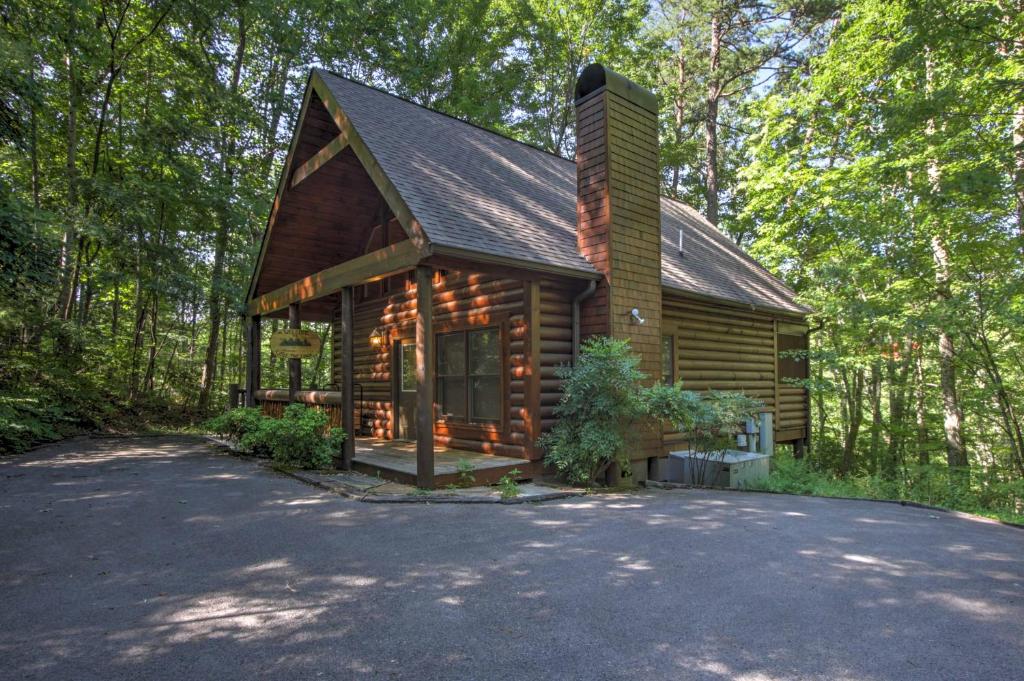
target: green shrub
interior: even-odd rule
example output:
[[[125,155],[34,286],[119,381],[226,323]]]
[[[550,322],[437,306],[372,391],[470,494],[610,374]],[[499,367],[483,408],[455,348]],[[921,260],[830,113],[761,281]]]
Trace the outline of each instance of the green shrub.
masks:
[[[259,409],[245,408],[231,410],[206,422],[206,429],[237,439],[241,449],[258,456],[269,456],[279,465],[292,468],[319,469],[330,467],[334,453],[339,451],[346,437],[343,428],[328,428],[329,417],[326,413],[302,404],[289,404],[285,409],[281,418],[265,417]]]
[[[476,480],[474,473],[474,467],[472,462],[464,458],[460,458],[457,463],[457,469],[459,480],[457,487],[470,487],[474,485]]]
[[[264,418],[259,408],[237,408],[226,411],[221,414],[206,421],[204,425],[204,429],[230,438],[240,442],[245,436],[258,430]]]
[[[516,478],[522,472],[518,469],[513,469],[500,478],[497,484],[502,499],[511,499],[517,497],[520,493]]]
[[[300,404],[288,404],[281,418],[264,418],[257,431],[243,439],[254,449],[265,450],[277,464],[288,467],[311,469],[330,468],[333,455],[345,438],[345,432],[340,428],[328,428],[329,417],[326,413]]]
[[[54,427],[54,422],[59,419],[59,414],[48,413],[40,409],[30,400],[4,396],[0,398],[0,454],[18,454],[38,443],[60,439],[61,435]]]
[[[561,367],[557,375],[564,380],[562,400],[554,411],[558,419],[551,431],[540,438],[539,443],[546,451],[545,461],[573,484],[591,485],[602,476],[611,464],[618,463],[625,472],[629,470],[628,446],[637,420],[643,418],[642,385],[645,376],[638,368],[639,360],[626,341],[600,337],[584,341],[576,367]]]
[[[665,421],[671,423],[678,431],[688,433],[691,449],[707,458],[730,447],[743,422],[757,412],[762,404],[739,393],[714,392],[704,395],[682,389],[681,384],[644,387],[645,375],[638,370],[639,359],[631,350],[627,341],[596,337],[584,342],[576,367],[562,367],[558,374],[563,380],[563,397],[555,412],[558,420],[552,430],[539,440],[546,451],[545,461],[572,483],[586,485],[595,483],[613,462],[629,471],[629,447],[643,430],[660,428]]]
[[[656,421],[670,423],[677,432],[684,433],[691,457],[693,482],[703,485],[712,483],[707,478],[708,462],[712,460],[722,460],[727,449],[735,447],[736,435],[741,432],[745,421],[754,417],[764,404],[739,392],[710,391],[704,394],[683,390],[681,382],[674,385],[658,385],[645,389],[643,397],[646,414]]]

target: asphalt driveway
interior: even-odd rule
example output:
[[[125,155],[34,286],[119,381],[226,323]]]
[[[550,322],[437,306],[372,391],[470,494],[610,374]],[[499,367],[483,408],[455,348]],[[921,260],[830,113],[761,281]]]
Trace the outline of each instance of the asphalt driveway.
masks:
[[[317,490],[182,438],[70,442],[0,462],[0,679],[255,679],[830,679],[1024,679],[1024,531],[941,513],[884,504],[721,492],[672,491],[571,499],[539,505],[503,506],[363,504]]]

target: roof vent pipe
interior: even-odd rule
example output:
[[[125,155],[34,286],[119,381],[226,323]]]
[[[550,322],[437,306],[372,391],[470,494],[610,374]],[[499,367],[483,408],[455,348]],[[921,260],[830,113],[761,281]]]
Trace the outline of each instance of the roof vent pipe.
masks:
[[[678,233],[678,252],[681,257],[684,253],[683,248],[683,233],[682,228],[679,228]]]

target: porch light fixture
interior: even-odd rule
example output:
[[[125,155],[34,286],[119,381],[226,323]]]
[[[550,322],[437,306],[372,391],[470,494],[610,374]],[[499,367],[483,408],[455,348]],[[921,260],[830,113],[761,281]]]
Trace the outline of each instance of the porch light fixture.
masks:
[[[645,324],[646,319],[642,317],[639,308],[633,308],[630,313],[631,321],[636,324],[641,325]]]
[[[385,336],[379,327],[375,327],[371,332],[369,336],[369,342],[372,347],[380,347],[384,345],[385,340]]]

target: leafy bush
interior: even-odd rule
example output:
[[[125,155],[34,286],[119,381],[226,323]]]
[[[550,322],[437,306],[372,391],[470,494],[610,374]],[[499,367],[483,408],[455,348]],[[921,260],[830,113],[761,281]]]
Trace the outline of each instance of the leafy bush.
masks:
[[[727,449],[734,448],[737,434],[741,432],[745,420],[754,418],[763,403],[738,392],[710,391],[704,394],[683,390],[681,382],[674,385],[658,385],[644,390],[645,412],[653,419],[670,422],[677,432],[684,433],[693,465],[692,475],[694,483],[703,485],[711,483],[707,478],[708,462],[712,460],[722,460]]]
[[[266,417],[257,409],[234,409],[208,421],[205,426],[213,431],[236,438],[241,448],[256,455],[269,456],[279,465],[293,468],[318,469],[330,467],[334,453],[339,450],[346,437],[344,430],[340,428],[328,428],[329,418],[326,413],[302,404],[289,404],[285,409],[281,418]]]
[[[119,397],[100,388],[88,377],[67,371],[55,370],[45,373],[38,370],[44,359],[17,354],[4,354],[0,349],[0,455],[20,453],[33,446],[75,435],[109,428],[120,431],[138,429],[138,419],[132,419],[125,423],[118,423],[118,419],[128,412],[128,407]]]
[[[560,418],[552,429],[539,440],[547,452],[545,462],[574,484],[594,484],[613,462],[629,470],[629,446],[637,434],[648,428],[658,428],[665,422],[670,422],[681,432],[688,433],[691,449],[708,457],[729,447],[744,421],[761,407],[761,403],[738,393],[713,392],[707,395],[683,390],[681,385],[644,387],[646,376],[638,370],[639,359],[631,350],[628,341],[596,337],[583,343],[577,366],[560,368],[558,376],[563,379],[563,398],[554,413]]]
[[[624,470],[629,471],[628,442],[636,421],[644,416],[644,406],[641,398],[645,376],[638,368],[639,360],[626,341],[596,337],[583,342],[577,366],[560,368],[557,375],[564,380],[562,400],[555,410],[558,419],[551,431],[540,438],[539,443],[547,452],[545,462],[574,484],[592,484],[601,477],[612,463],[618,463]]]
[[[240,442],[249,434],[257,431],[260,427],[264,418],[259,408],[237,408],[228,410],[217,416],[210,419],[204,424],[204,428],[209,431],[220,434]]]
[[[518,496],[520,493],[516,478],[522,472],[518,469],[513,469],[500,478],[497,484],[501,499],[512,499]]]
[[[60,439],[60,435],[54,426],[54,421],[60,417],[56,414],[45,413],[30,401],[13,397],[2,397],[0,401],[0,453],[9,454],[20,453],[37,443]]]

